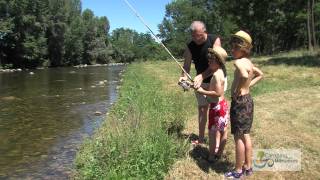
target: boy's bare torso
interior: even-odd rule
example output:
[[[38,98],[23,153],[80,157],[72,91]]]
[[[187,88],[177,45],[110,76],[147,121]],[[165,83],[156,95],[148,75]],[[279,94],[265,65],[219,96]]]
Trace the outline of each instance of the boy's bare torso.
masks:
[[[224,74],[222,70],[220,69],[216,70],[213,74],[213,76],[210,82],[210,85],[209,90],[213,91],[217,91],[218,88],[220,88],[224,89],[225,81]],[[214,102],[220,102],[218,101],[224,99],[224,94],[223,94],[219,97],[210,97],[213,103]]]
[[[233,97],[242,96],[250,93],[250,83],[254,76],[253,69],[253,65],[249,59],[246,58],[243,58],[235,60],[234,64],[236,68],[234,74],[234,79],[231,88],[231,96]]]

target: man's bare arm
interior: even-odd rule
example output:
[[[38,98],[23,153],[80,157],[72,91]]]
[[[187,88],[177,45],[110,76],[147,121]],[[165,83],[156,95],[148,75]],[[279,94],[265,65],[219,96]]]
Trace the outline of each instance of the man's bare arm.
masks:
[[[190,73],[190,69],[192,60],[192,55],[188,47],[187,46],[183,55],[184,57],[184,63],[183,67],[187,73]],[[185,73],[182,71],[182,76],[185,76],[186,77]]]
[[[184,63],[183,67],[186,72],[189,73],[190,73],[190,69],[192,60],[192,56],[190,51],[188,47],[186,47],[185,50],[184,55],[183,53],[184,59]],[[183,70],[179,79],[179,83],[180,82],[188,80],[188,76],[186,75],[184,71]]]
[[[197,75],[194,79],[194,87],[197,89],[200,87],[204,79],[205,79],[211,75],[212,75],[212,72],[210,68],[208,67],[205,71],[200,74]]]
[[[250,83],[250,87],[254,86],[255,84],[263,78],[263,72],[259,69],[257,67],[253,67],[253,69],[254,77]]]
[[[209,67],[202,73],[201,74],[203,79],[205,79],[212,75],[212,71]]]

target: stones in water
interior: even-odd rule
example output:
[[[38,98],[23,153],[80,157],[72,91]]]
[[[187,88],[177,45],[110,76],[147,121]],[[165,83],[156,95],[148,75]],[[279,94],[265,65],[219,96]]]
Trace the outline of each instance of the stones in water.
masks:
[[[10,101],[15,100],[21,100],[21,99],[14,96],[8,96],[4,97],[0,97],[0,100]]]
[[[102,114],[102,112],[98,111],[96,111],[95,110],[94,115],[99,116],[103,115]]]

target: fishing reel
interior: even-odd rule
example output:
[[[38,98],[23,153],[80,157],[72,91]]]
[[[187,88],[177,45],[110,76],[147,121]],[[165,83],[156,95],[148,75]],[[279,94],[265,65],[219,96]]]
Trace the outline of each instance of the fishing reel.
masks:
[[[183,88],[184,91],[188,91],[191,87],[192,89],[193,83],[187,80],[181,80],[183,81],[179,81],[178,84],[179,85]]]

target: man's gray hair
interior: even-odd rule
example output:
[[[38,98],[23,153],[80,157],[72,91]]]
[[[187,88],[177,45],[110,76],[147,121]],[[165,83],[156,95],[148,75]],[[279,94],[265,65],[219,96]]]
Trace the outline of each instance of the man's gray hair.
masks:
[[[204,31],[205,32],[206,31],[206,27],[204,23],[201,21],[193,21],[191,25],[190,26],[191,33],[192,32],[196,31],[194,30],[199,30],[199,29]]]

